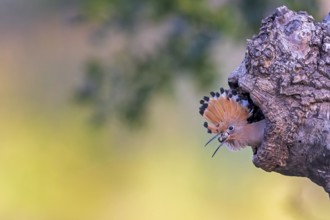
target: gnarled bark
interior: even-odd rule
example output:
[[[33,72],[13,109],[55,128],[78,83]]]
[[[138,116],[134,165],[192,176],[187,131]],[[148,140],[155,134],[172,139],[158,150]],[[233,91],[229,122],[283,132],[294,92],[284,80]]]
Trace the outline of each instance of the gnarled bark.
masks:
[[[330,15],[321,22],[314,22],[313,18],[305,12],[294,12],[283,6],[276,9],[272,15],[263,19],[259,34],[248,40],[246,55],[240,66],[230,75],[228,80],[230,87],[249,94],[253,102],[262,110],[267,122],[263,143],[254,154],[253,161],[256,166],[268,171],[274,171],[286,175],[307,177],[322,187],[330,194]]]

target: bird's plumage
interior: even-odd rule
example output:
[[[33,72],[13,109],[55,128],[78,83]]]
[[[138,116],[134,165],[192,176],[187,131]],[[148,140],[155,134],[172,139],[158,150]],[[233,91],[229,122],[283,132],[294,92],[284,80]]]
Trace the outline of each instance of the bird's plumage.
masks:
[[[205,96],[201,101],[200,113],[208,122],[203,123],[210,133],[216,134],[221,145],[218,148],[224,143],[232,150],[238,150],[246,146],[257,147],[262,142],[265,125],[265,120],[257,121],[259,122],[249,123],[248,120],[252,114],[252,106],[248,100],[239,96],[235,91],[226,91],[221,88],[219,93],[210,92],[211,97]]]

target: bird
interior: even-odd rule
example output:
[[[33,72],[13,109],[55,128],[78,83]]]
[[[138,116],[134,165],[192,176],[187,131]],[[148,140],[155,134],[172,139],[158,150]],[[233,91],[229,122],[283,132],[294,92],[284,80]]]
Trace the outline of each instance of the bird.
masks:
[[[251,101],[246,97],[238,94],[236,90],[226,90],[221,87],[219,92],[210,92],[210,96],[204,96],[200,103],[199,113],[207,120],[203,124],[208,133],[216,134],[204,145],[206,146],[217,137],[220,144],[216,149],[212,156],[213,157],[224,143],[230,151],[237,151],[247,146],[251,146],[254,151],[262,142],[266,125],[264,117],[260,120],[256,121],[256,117],[253,119],[255,115],[257,107],[253,105]]]

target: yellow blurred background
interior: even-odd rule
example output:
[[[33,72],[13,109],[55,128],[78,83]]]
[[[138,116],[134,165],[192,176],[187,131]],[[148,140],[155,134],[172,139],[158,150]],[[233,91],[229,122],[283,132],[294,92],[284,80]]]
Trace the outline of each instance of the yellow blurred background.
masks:
[[[90,42],[90,32],[95,28],[93,22],[82,25],[72,25],[66,21],[75,12],[75,7],[51,6],[43,1],[1,0],[0,5],[0,82],[0,220],[113,220],[211,219],[279,220],[308,219],[325,220],[330,218],[329,199],[323,189],[304,178],[288,177],[273,173],[267,173],[254,167],[251,161],[252,154],[250,149],[232,153],[223,147],[213,159],[211,156],[215,148],[212,144],[204,149],[204,144],[210,137],[202,126],[203,121],[198,112],[198,102],[204,93],[195,90],[191,79],[183,77],[176,81],[172,96],[161,94],[153,96],[145,125],[140,129],[129,129],[119,120],[114,119],[99,127],[91,125],[88,120],[93,108],[79,105],[72,101],[75,91],[84,81],[84,62],[92,56],[106,61],[118,45],[118,40],[109,37],[101,46]],[[216,48],[214,54],[216,60],[225,60],[218,64],[221,71],[227,74],[237,66],[244,57],[245,44],[226,38]],[[226,85],[226,75],[222,75],[213,86],[214,90]]]

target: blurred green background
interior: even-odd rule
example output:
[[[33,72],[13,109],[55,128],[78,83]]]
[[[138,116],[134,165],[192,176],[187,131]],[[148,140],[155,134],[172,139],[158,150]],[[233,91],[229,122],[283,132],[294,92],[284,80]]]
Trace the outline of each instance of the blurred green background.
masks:
[[[328,1],[214,0],[143,0],[139,1],[119,0],[70,0],[66,1],[36,0],[0,0],[0,64],[1,68],[0,147],[0,220],[93,220],[230,219],[277,220],[306,219],[321,220],[329,219],[330,213],[328,196],[322,189],[304,178],[287,177],[274,173],[267,173],[254,167],[251,161],[252,152],[248,149],[233,153],[224,148],[215,157],[211,158],[215,146],[202,147],[210,137],[203,127],[203,121],[198,113],[199,99],[205,94],[222,86],[226,87],[226,78],[244,57],[246,39],[257,33],[261,18],[271,13],[275,7],[284,4],[295,10],[307,10],[319,21],[330,11],[330,5]]]

